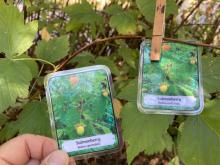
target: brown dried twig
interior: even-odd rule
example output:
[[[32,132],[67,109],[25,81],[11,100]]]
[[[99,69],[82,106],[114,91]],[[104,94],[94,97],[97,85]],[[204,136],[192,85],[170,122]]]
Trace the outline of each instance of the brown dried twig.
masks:
[[[185,23],[188,19],[194,12],[198,7],[199,9],[199,7],[204,0],[200,0],[197,4],[189,13],[181,22],[179,26],[174,30],[173,34],[175,34]]]
[[[149,39],[151,38],[146,38],[145,36],[133,35],[123,35],[121,36],[114,36],[106,38],[101,39],[97,39],[89,44],[84,46],[78,50],[70,54],[63,59],[60,64],[58,64],[54,70],[55,71],[57,71],[63,68],[71,59],[85,50],[95,45],[105,42],[107,42],[120,39],[136,39],[140,40]],[[220,47],[207,44],[198,42],[191,42],[178,39],[170,38],[163,38],[164,41],[170,41],[182,43],[190,45],[193,45],[207,47],[215,49],[220,49]]]

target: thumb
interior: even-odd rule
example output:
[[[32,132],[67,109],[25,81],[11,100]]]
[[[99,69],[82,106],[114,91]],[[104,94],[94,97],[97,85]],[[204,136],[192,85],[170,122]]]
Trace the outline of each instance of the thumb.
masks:
[[[40,165],[68,165],[69,163],[69,158],[67,154],[63,151],[59,150],[57,150],[51,153],[44,159]]]

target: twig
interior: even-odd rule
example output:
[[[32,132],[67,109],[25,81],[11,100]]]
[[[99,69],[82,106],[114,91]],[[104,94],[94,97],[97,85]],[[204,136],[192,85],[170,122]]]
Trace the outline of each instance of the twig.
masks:
[[[31,88],[30,87],[29,97],[31,95],[34,88],[37,82],[37,81],[41,74],[43,70],[44,66],[44,65],[43,63],[38,74]]]
[[[198,3],[190,12],[181,22],[179,26],[174,30],[173,34],[175,34],[184,24],[188,19],[200,5],[204,0],[200,0]]]
[[[144,36],[132,35],[125,35],[121,36],[115,36],[101,39],[97,39],[89,44],[84,46],[78,50],[69,55],[65,57],[61,63],[55,67],[54,72],[59,70],[63,68],[71,59],[85,50],[93,46],[94,45],[114,40],[123,39],[139,39],[137,40],[151,39],[149,38]],[[167,41],[171,41],[180,43],[184,43],[184,44],[200,46],[207,47],[215,49],[220,49],[220,47],[215,46],[206,44],[205,43],[191,42],[178,39],[170,38],[163,38],[163,40]]]

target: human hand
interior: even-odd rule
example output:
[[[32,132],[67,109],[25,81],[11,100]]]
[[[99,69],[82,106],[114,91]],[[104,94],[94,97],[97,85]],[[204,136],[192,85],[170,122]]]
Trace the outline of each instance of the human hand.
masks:
[[[57,146],[54,140],[46,137],[36,135],[26,134],[27,135],[22,135],[10,140],[1,146],[0,147],[0,165],[25,165],[23,164],[32,165],[75,165],[75,162],[73,158],[69,158],[67,154],[63,151],[57,149]]]

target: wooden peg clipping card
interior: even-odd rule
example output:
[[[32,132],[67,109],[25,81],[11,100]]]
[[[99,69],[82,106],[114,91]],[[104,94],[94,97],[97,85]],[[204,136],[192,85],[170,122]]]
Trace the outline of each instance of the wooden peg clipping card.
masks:
[[[151,61],[158,61],[160,60],[161,52],[161,47],[164,35],[165,27],[165,16],[166,4],[166,0],[157,0],[156,3],[155,15],[153,31],[152,41],[151,48],[151,53],[150,55]]]

